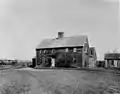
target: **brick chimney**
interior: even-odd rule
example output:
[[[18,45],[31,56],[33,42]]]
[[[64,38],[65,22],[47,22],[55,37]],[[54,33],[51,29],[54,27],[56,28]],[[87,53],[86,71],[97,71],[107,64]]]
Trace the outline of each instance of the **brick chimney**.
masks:
[[[58,32],[58,39],[60,39],[64,37],[64,32]]]

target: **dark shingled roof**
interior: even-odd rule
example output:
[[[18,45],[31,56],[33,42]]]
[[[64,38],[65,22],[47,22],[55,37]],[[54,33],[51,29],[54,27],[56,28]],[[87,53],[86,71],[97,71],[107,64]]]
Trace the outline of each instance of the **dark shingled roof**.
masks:
[[[45,39],[38,45],[36,49],[49,48],[53,48],[62,47],[66,47],[79,46],[83,46],[85,42],[86,43],[88,40],[87,36],[83,35],[80,36],[78,36],[66,37],[58,39],[57,38],[55,39]]]

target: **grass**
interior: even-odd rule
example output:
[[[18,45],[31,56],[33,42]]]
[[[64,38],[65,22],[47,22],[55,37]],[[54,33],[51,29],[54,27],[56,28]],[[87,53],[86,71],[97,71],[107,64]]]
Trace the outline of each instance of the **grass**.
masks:
[[[3,86],[2,84],[1,94],[120,94],[120,76],[116,75],[113,71],[113,73],[109,73],[104,71],[94,71],[76,70],[44,70],[46,69],[40,70],[29,70],[23,69],[25,70],[20,69],[22,70],[4,71],[3,72],[3,76],[2,76],[6,81],[6,82]]]
[[[25,94],[30,91],[30,85],[26,85],[24,84],[22,85],[17,83],[17,81],[13,82],[12,81],[10,85],[6,84],[2,86],[1,94]]]

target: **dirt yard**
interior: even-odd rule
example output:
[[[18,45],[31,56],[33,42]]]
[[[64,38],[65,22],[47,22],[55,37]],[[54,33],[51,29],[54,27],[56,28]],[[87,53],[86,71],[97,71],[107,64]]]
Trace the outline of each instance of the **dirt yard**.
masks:
[[[78,70],[65,70],[41,69],[37,69],[39,70],[27,68],[26,69],[6,70],[1,71],[0,74],[0,88],[1,92],[0,94],[120,94],[120,77],[118,73],[117,75],[113,72],[111,73],[103,71],[96,71]]]

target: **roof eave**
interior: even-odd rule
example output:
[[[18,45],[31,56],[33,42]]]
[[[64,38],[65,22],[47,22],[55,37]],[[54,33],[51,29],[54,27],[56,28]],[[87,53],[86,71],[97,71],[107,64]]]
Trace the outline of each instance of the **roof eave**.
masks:
[[[61,47],[49,47],[51,48],[47,47],[36,48],[36,50],[44,49],[48,49],[59,48],[63,48],[76,47],[83,47],[84,45],[79,46],[81,45],[77,46],[67,46],[63,47],[65,46]]]

